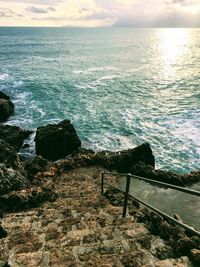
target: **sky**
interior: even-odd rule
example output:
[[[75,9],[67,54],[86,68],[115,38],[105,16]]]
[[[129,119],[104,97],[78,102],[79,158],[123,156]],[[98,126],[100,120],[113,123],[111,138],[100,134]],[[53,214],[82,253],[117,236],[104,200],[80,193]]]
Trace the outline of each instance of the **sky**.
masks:
[[[49,26],[58,27],[62,26],[83,27],[103,27],[107,26],[120,27],[200,27],[200,0],[0,0],[0,26]]]

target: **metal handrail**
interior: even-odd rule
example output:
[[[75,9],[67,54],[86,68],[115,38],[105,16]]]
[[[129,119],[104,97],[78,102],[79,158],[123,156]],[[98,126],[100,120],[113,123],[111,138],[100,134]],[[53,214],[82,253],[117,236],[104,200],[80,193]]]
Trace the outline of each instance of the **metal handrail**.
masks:
[[[165,218],[170,220],[188,231],[193,234],[200,237],[200,232],[197,230],[177,220],[165,213],[145,202],[135,197],[129,193],[130,185],[130,178],[134,178],[146,181],[151,183],[160,185],[177,190],[187,193],[197,196],[200,196],[200,192],[198,191],[192,190],[185,188],[165,183],[146,178],[129,174],[119,173],[114,173],[104,172],[103,174],[102,172],[101,183],[101,193],[103,196],[104,192],[104,185],[106,185],[124,194],[124,203],[123,208],[122,217],[125,217],[126,215],[128,203],[128,198],[130,197],[136,200],[140,203],[146,206],[152,210],[156,212]],[[104,183],[104,175],[106,175],[107,174],[109,175],[126,176],[127,180],[126,181],[126,187],[125,191],[122,190],[108,183]]]
[[[104,174],[114,175],[119,176],[126,176],[128,175],[133,178],[145,181],[150,183],[159,185],[173,189],[184,192],[185,193],[191,194],[196,196],[200,196],[200,192],[195,190],[189,189],[184,187],[178,186],[171,184],[167,184],[169,183],[162,182],[155,180],[147,178],[134,175],[130,174],[120,173],[114,173],[104,172]]]

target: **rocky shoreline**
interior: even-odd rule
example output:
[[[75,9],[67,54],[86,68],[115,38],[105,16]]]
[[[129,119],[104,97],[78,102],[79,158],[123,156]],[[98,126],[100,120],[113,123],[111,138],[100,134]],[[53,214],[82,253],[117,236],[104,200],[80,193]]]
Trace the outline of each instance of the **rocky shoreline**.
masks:
[[[16,234],[14,228],[7,229],[6,221],[20,214],[26,216],[29,211],[35,211],[45,207],[45,205],[53,206],[61,197],[61,193],[57,187],[57,183],[70,173],[74,175],[80,168],[84,168],[84,172],[89,172],[90,168],[98,168],[118,172],[129,173],[181,186],[190,185],[200,181],[200,171],[190,173],[183,175],[159,170],[155,170],[155,159],[152,151],[150,145],[146,143],[132,149],[116,152],[107,151],[97,152],[81,148],[81,142],[74,127],[69,120],[65,120],[60,123],[37,128],[35,140],[36,154],[33,159],[21,159],[18,153],[23,146],[24,140],[33,132],[29,130],[23,130],[16,126],[4,125],[0,125],[0,222],[0,246],[0,266],[55,266],[41,264],[33,265],[29,264],[21,265],[10,259],[10,253],[9,244],[12,240],[11,236]],[[134,217],[134,223],[141,223],[145,225],[148,233],[147,237],[141,237],[135,242],[140,244],[142,248],[137,255],[142,255],[141,252],[144,247],[147,251],[151,248],[152,235],[161,237],[164,241],[170,253],[161,251],[159,256],[155,256],[155,262],[159,259],[165,260],[169,258],[174,258],[175,264],[167,265],[142,265],[141,260],[137,260],[137,256],[132,252],[130,259],[123,260],[122,255],[121,265],[104,265],[107,266],[189,266],[191,265],[182,265],[177,258],[183,256],[189,257],[193,264],[200,264],[200,239],[196,237],[191,236],[180,228],[172,225],[164,220],[159,216],[142,207],[137,203],[129,202],[129,216]],[[0,121],[5,121],[14,111],[14,106],[8,96],[0,91],[0,114],[5,113]],[[103,199],[107,198],[114,207],[121,207],[122,202],[122,198],[117,192],[110,190],[102,197],[99,192],[97,198]],[[83,265],[78,259],[75,265],[54,265],[57,266],[102,266],[100,265]],[[95,178],[97,180],[91,182],[90,186],[99,187],[99,181]],[[16,258],[19,253],[12,251]],[[74,206],[78,201],[74,196]],[[68,178],[71,184],[76,183]],[[89,194],[88,199],[93,198]],[[74,189],[79,191],[79,187]]]

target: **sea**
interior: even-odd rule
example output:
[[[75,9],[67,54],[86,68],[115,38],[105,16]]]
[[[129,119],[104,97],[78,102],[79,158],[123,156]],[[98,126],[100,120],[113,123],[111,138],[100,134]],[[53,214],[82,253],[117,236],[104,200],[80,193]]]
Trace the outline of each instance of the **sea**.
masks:
[[[135,147],[145,142],[150,143],[156,162],[156,168],[184,173],[200,169],[200,47],[200,29],[168,28],[145,29],[129,28],[69,28],[65,27],[55,28],[0,27],[0,90],[10,95],[15,105],[15,113],[6,123],[12,125],[17,125],[26,129],[35,129],[39,126],[58,122],[64,119],[70,119],[75,127],[84,147],[96,150],[109,150],[116,151]],[[33,144],[33,139],[29,142]]]

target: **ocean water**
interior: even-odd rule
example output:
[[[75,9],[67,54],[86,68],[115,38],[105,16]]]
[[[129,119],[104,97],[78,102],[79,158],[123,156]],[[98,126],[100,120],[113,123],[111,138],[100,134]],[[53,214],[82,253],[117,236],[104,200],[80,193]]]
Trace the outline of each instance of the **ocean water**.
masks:
[[[200,73],[200,29],[152,29],[108,28],[89,29],[75,28],[0,28],[0,90],[10,95],[15,105],[16,111],[7,123],[30,129],[35,129],[39,126],[57,122],[64,119],[70,119],[76,129],[84,147],[96,150],[108,149],[113,151],[135,147],[144,142],[150,142],[156,161],[156,167],[177,172],[187,172],[200,169]]]

